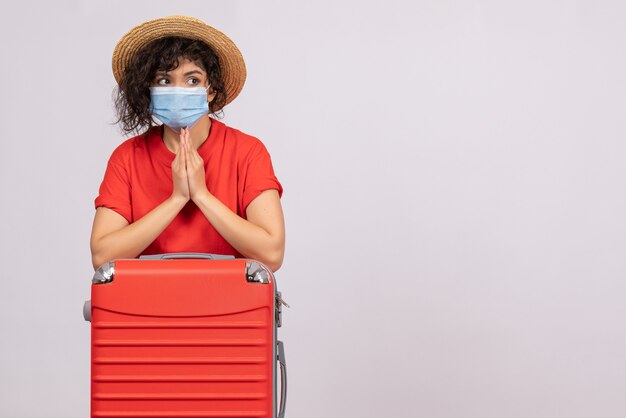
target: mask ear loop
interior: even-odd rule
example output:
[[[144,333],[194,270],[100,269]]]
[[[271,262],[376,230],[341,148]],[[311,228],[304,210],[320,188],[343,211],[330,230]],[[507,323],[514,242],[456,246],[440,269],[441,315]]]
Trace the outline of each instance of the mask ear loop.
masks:
[[[212,102],[208,101],[208,90],[211,86],[210,84],[205,88],[205,92],[207,93],[207,98],[209,111],[208,111],[207,115],[210,115],[212,113],[211,110],[211,103]]]

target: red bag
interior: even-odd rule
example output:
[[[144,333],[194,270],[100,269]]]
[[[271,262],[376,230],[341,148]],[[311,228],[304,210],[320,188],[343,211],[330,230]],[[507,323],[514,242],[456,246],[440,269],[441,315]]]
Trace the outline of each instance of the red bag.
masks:
[[[276,288],[273,273],[261,263],[253,260],[193,253],[182,253],[115,260],[100,267],[94,276],[90,301],[85,302],[84,318],[91,321],[91,417],[267,417],[284,417],[287,385],[285,356],[282,342],[276,340],[277,329],[281,324],[282,298]],[[277,359],[281,366],[281,388],[280,411],[276,414]]]

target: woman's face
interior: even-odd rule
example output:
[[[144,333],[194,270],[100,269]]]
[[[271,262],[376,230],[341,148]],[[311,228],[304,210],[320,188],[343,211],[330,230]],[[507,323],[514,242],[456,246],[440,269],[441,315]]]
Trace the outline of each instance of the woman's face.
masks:
[[[207,74],[203,69],[187,58],[181,57],[177,68],[167,72],[158,70],[150,86],[188,87],[210,87]],[[216,93],[210,88],[207,92],[208,102],[210,103],[215,97]]]

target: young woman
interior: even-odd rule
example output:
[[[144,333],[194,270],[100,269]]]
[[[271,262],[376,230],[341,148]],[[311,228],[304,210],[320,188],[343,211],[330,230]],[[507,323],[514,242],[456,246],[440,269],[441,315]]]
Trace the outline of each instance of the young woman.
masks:
[[[181,16],[173,16],[146,22],[132,29],[118,42],[113,57],[113,71],[119,85],[116,106],[122,129],[127,132],[144,132],[123,142],[112,152],[95,204],[96,210],[90,242],[94,270],[105,262],[118,258],[133,258],[140,255],[179,252],[198,252],[242,256],[259,260],[275,271],[282,265],[285,245],[284,221],[280,200],[282,188],[274,173],[270,157],[265,147],[258,139],[227,126],[209,115],[218,112],[235,98],[242,89],[246,74],[242,56],[235,44],[225,35],[197,19]],[[161,125],[155,124],[153,117],[161,121]]]

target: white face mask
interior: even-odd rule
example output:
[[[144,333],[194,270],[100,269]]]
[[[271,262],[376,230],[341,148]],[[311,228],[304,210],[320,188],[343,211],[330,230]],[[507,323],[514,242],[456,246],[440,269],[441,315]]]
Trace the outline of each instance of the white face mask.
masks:
[[[201,117],[209,112],[209,108],[207,98],[207,88],[203,87],[150,87],[151,101],[149,111],[157,118],[166,125],[178,132],[183,128],[193,126]]]

